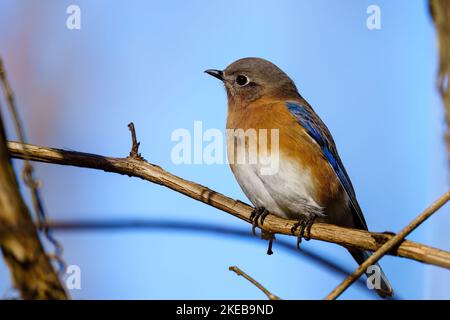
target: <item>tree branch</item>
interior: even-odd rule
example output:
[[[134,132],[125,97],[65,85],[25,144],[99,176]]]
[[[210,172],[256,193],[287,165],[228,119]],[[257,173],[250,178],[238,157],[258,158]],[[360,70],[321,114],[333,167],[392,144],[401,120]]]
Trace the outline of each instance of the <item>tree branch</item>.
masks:
[[[51,230],[47,227],[46,220],[46,215],[39,191],[40,182],[34,178],[34,168],[28,160],[25,148],[24,149],[25,158],[24,156],[22,173],[21,174],[24,184],[29,188],[33,207],[36,218],[38,231],[43,230],[45,237],[55,246],[55,252],[54,257],[59,264],[61,270],[65,270],[65,263],[62,258],[62,246],[51,234]],[[0,57],[0,79],[14,125],[17,136],[19,141],[23,146],[26,141],[25,136],[25,131],[19,116],[12,88],[8,80],[2,59]]]
[[[156,165],[141,160],[130,158],[121,158],[107,157],[99,155],[31,145],[27,145],[26,148],[29,159],[35,161],[96,169],[136,177],[161,185],[226,212],[249,223],[253,207],[237,200],[232,199],[197,183],[185,180],[168,172]],[[345,228],[333,225],[321,223],[315,223],[311,229],[311,238],[334,243],[344,246],[373,251],[377,250],[393,236],[386,233],[374,233],[361,230]],[[387,253],[435,265],[450,269],[450,256],[449,252],[414,242],[405,240],[398,246]],[[273,215],[268,215],[263,226],[258,225],[267,232],[291,235],[291,228],[297,221],[283,219]],[[18,142],[8,142],[9,151],[13,157],[21,159],[25,156],[23,149]]]
[[[450,191],[448,191],[436,201],[428,208],[397,234],[388,241],[357,268],[353,274],[348,277],[325,298],[327,300],[334,300],[341,294],[366,271],[369,266],[373,265],[394,247],[401,243],[408,234],[409,234],[439,209],[449,201],[450,197]]]
[[[445,117],[447,128],[445,136],[447,147],[448,155],[450,155],[450,88],[449,84],[450,72],[450,2],[447,0],[429,0],[430,12],[436,28],[438,38],[439,54],[439,70],[438,74],[437,85],[442,101],[444,105]],[[448,163],[450,166],[450,157],[448,157]]]
[[[14,286],[19,290],[23,299],[67,299],[66,293],[42,246],[27,207],[22,199],[6,145],[6,138],[2,119],[0,114],[0,226],[5,229],[9,229],[13,232],[0,232],[0,244],[5,261],[11,272]],[[14,230],[20,230],[20,232],[14,232]]]

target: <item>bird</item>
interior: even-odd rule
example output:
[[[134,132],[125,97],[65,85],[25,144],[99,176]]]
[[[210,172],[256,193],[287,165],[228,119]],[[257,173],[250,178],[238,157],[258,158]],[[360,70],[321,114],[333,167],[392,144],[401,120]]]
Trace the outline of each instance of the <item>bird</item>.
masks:
[[[270,174],[264,174],[261,169],[263,164],[246,161],[235,161],[237,147],[250,148],[250,135],[227,137],[227,154],[231,169],[243,192],[255,207],[251,217],[254,231],[259,218],[261,225],[268,213],[284,218],[298,221],[291,230],[293,234],[299,227],[297,247],[303,238],[309,241],[311,225],[316,221],[324,222],[345,227],[368,230],[367,224],[357,200],[353,186],[345,169],[330,131],[308,102],[301,96],[293,80],[283,71],[270,61],[261,58],[250,57],[236,60],[224,69],[207,69],[206,73],[222,81],[226,90],[228,105],[226,125],[227,132],[255,130],[277,130],[278,141],[270,139],[269,144],[279,143],[275,153],[278,160],[278,169]],[[382,297],[393,297],[393,289],[378,263],[380,274],[380,285],[374,289]],[[372,254],[369,250],[347,249],[357,263],[361,264]],[[255,152],[260,154],[261,148],[257,147]],[[365,270],[368,277],[372,274]]]

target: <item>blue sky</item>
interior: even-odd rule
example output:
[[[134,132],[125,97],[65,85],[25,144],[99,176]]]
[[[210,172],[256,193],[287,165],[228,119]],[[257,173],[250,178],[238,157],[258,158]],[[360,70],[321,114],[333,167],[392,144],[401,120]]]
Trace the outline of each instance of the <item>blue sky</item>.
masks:
[[[202,73],[207,68],[223,68],[236,59],[248,56],[263,57],[277,64],[293,78],[302,95],[308,100],[331,130],[353,184],[370,229],[374,231],[398,231],[447,189],[442,108],[434,87],[437,62],[435,34],[425,1],[236,1],[50,1],[5,0],[0,3],[0,52],[5,61],[31,143],[115,156],[126,156],[131,146],[127,123],[135,122],[142,154],[148,160],[184,178],[198,182],[229,196],[247,201],[227,165],[175,165],[170,156],[174,143],[170,138],[173,131],[180,128],[193,129],[194,121],[201,120],[204,128],[225,129],[226,95],[218,82]],[[237,265],[263,283],[276,294],[285,299],[321,299],[343,279],[298,254],[274,246],[275,254],[267,257],[265,242],[188,231],[152,230],[56,232],[64,246],[66,263],[79,265],[82,272],[82,290],[71,290],[73,298],[178,299],[264,299],[263,293],[228,271],[228,266]],[[140,180],[97,171],[52,165],[36,164],[48,213],[53,219],[120,219],[124,218],[199,222],[251,231],[248,225],[231,216],[166,189]],[[398,258],[384,257],[381,262],[396,291],[403,298],[450,298],[449,271]],[[445,208],[411,235],[411,239],[449,250],[449,210]],[[345,250],[333,244],[309,241],[305,247],[351,270],[357,266]],[[66,25],[66,7],[76,3],[81,9],[81,30],[67,30]],[[381,30],[368,30],[366,9],[371,3],[381,7]],[[356,287],[348,290],[342,297],[349,299],[373,298],[371,293]],[[11,286],[6,267],[0,261],[0,293]],[[295,238],[285,237],[294,246]]]

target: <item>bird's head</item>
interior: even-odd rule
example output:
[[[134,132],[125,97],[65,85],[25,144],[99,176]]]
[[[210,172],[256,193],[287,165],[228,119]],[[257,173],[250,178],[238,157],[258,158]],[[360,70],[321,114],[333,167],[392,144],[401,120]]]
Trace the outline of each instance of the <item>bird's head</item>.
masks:
[[[245,107],[250,103],[263,97],[268,98],[297,98],[299,95],[296,87],[293,81],[279,68],[274,64],[264,59],[258,58],[244,58],[236,61],[231,64],[224,70],[211,69],[204,71],[208,74],[219,79],[224,83],[227,93],[229,104],[238,107]]]

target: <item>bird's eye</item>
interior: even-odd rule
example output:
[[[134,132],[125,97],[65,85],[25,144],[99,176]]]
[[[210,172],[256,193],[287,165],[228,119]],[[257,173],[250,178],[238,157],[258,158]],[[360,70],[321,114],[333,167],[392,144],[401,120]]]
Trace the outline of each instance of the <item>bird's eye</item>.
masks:
[[[236,83],[240,86],[244,86],[248,84],[249,82],[249,78],[247,76],[243,75],[238,75],[236,78]]]

